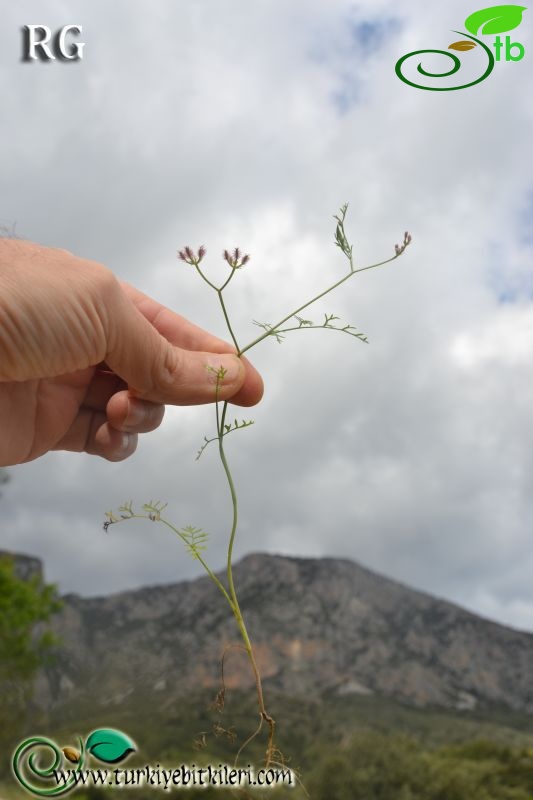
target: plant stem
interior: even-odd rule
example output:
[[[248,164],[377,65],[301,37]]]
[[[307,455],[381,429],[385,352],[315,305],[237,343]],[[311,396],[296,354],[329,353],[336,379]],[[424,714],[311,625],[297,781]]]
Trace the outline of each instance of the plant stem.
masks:
[[[314,297],[286,316],[272,327],[271,330],[266,332],[258,337],[239,351],[238,354],[241,355],[272,334],[278,328],[290,319],[321,298],[341,285],[354,275],[360,272],[379,267],[392,261],[400,256],[395,255],[390,258],[380,262],[355,270],[351,269],[344,277]]]
[[[198,263],[193,264],[201,278],[217,293],[226,323],[228,329],[236,348],[238,355],[239,353],[239,347],[232,329],[223,298],[223,291],[227,286],[235,274],[236,269],[233,267],[228,278],[226,280],[220,287],[218,287],[210,281],[201,269]]]
[[[224,401],[221,422],[221,428],[219,438],[219,454],[226,476],[231,495],[233,510],[233,515],[231,532],[228,546],[227,563],[228,583],[230,588],[230,592],[234,597],[235,593],[232,572],[232,556],[234,543],[238,520],[238,502],[235,487],[226,457],[223,442],[222,432],[224,425],[227,411],[228,403]]]
[[[225,587],[224,586],[199,553],[195,556],[213,581],[222,593],[233,611],[234,611],[232,600]],[[160,516],[156,519],[165,525],[171,530],[180,538],[181,538],[185,545],[188,545],[188,541],[178,528],[176,528],[171,522]],[[128,517],[120,520],[116,520],[116,522],[122,522],[126,519],[152,519],[148,514],[141,514],[131,513]]]
[[[242,351],[240,351],[236,338],[229,320],[222,293],[224,288],[232,277],[233,273],[228,280],[220,289],[216,289],[226,323],[227,327],[237,351],[237,355],[241,355]]]
[[[218,288],[208,279],[200,268],[198,263],[195,263],[194,265],[201,278],[213,289],[218,292]]]
[[[223,432],[228,403],[224,401],[219,432],[219,451],[220,459],[224,469],[231,495],[233,511],[232,525],[227,554],[227,578],[231,600],[230,604],[240,631],[254,675],[261,722],[257,732],[259,732],[263,719],[269,726],[269,733],[266,754],[266,767],[268,768],[274,754],[274,740],[275,720],[266,712],[260,674],[253,649],[239,604],[234,584],[232,558],[234,544],[238,521],[238,501],[235,486],[225,453],[223,441]]]

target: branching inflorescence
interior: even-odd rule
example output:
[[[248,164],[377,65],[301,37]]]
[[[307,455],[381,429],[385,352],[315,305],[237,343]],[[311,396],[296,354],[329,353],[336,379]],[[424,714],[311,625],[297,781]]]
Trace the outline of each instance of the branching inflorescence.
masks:
[[[226,586],[214,573],[204,559],[208,534],[201,529],[189,525],[179,528],[162,515],[167,506],[159,501],[151,501],[143,505],[140,513],[135,512],[131,501],[121,506],[116,513],[107,512],[103,528],[107,531],[110,525],[134,518],[162,523],[181,539],[190,555],[200,563],[226,600],[235,618],[254,675],[259,713],[259,723],[255,732],[241,745],[237,757],[245,746],[261,731],[264,724],[269,728],[265,762],[266,767],[279,763],[280,755],[274,743],[275,721],[266,710],[260,674],[252,645],[240,607],[233,579],[233,551],[238,523],[238,502],[236,489],[227,459],[224,444],[225,437],[234,431],[251,426],[254,420],[247,420],[228,422],[228,401],[221,402],[218,396],[225,377],[225,368],[206,367],[213,374],[215,404],[216,434],[211,437],[206,437],[197,454],[197,460],[210,443],[217,441],[219,456],[225,474],[232,502],[233,513],[228,541],[226,568]],[[344,226],[348,205],[344,204],[336,216],[335,243],[349,262],[349,269],[344,276],[274,324],[254,321],[263,331],[258,337],[244,346],[240,346],[230,322],[223,294],[236,272],[248,263],[250,256],[241,252],[239,248],[223,251],[223,257],[230,268],[230,273],[221,286],[215,285],[206,275],[200,266],[206,254],[206,249],[203,245],[195,252],[188,246],[178,252],[178,259],[195,268],[201,278],[217,295],[229,334],[239,357],[267,338],[272,337],[280,343],[286,334],[295,330],[324,329],[340,331],[366,343],[367,337],[350,324],[343,324],[335,314],[325,314],[322,322],[316,323],[301,316],[301,312],[360,272],[378,267],[393,261],[400,256],[411,242],[411,235],[406,231],[402,243],[395,245],[395,254],[387,259],[368,266],[356,268],[353,255],[353,245],[349,243]],[[223,698],[223,689],[218,696]]]

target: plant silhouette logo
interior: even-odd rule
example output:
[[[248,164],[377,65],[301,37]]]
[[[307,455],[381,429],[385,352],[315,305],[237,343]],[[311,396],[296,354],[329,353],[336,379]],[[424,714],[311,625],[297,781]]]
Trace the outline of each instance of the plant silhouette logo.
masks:
[[[400,80],[415,88],[432,91],[451,91],[471,87],[486,79],[491,73],[497,61],[520,61],[525,55],[525,46],[517,41],[513,42],[508,34],[504,39],[499,35],[515,29],[520,25],[525,7],[517,5],[499,5],[478,10],[467,17],[464,24],[467,32],[454,30],[453,32],[466,37],[449,45],[448,50],[426,49],[414,51],[401,57],[395,65],[395,71]],[[462,85],[457,86],[429,85],[418,84],[404,74],[404,65],[408,59],[426,54],[434,54],[443,55],[452,60],[453,66],[446,71],[432,72],[425,69],[420,61],[417,67],[418,73],[427,78],[440,80],[456,74],[462,66],[460,58],[449,50],[464,52],[470,51],[479,46],[484,50],[487,58],[487,66],[481,76]],[[495,40],[489,45],[475,36],[481,35],[485,36],[496,35]]]
[[[107,764],[117,764],[137,749],[134,743],[126,734],[114,729],[102,728],[93,731],[84,742],[79,736],[77,747],[67,746],[61,748],[52,740],[45,737],[35,736],[24,740],[17,748],[13,755],[12,764],[13,774],[21,786],[29,793],[38,797],[46,797],[64,795],[77,786],[78,782],[72,772],[79,772],[85,767],[89,756]],[[66,768],[69,776],[66,780],[58,782],[55,776]]]

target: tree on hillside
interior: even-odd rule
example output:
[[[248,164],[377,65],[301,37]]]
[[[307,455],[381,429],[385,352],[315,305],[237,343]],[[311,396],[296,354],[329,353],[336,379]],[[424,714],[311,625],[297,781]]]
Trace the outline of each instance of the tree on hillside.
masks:
[[[11,555],[0,556],[0,754],[0,772],[6,769],[7,764],[4,755],[9,753],[19,734],[23,731],[28,718],[28,710],[32,694],[33,680],[38,669],[50,659],[52,647],[57,641],[46,625],[53,613],[59,610],[61,604],[57,598],[54,586],[45,585],[38,574],[26,580],[19,578],[15,571],[15,560]]]

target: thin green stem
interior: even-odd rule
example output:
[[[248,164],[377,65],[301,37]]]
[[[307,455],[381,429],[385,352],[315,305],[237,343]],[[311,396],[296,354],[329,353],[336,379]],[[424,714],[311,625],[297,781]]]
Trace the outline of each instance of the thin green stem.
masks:
[[[221,435],[222,435],[220,423],[219,402],[218,398],[219,384],[217,380],[216,394],[215,407],[216,411],[216,415],[217,437],[214,439],[220,440]]]
[[[229,276],[220,288],[218,287],[210,281],[201,269],[198,263],[193,264],[201,278],[217,293],[219,300],[228,329],[239,355],[239,347],[228,316],[222,293],[232,279],[235,272],[235,268],[232,268]]]
[[[226,589],[222,583],[200,555],[196,553],[196,557],[216,585],[224,596],[233,612],[235,614],[235,609],[231,598]],[[187,544],[188,544],[187,540],[175,526],[164,518],[157,520],[161,522],[165,525],[181,538]]]
[[[380,262],[355,270],[351,269],[345,276],[317,295],[286,316],[278,322],[268,331],[258,337],[239,351],[240,356],[276,331],[277,328],[282,325],[297,314],[341,285],[354,275],[360,272],[376,268],[385,264],[389,263],[400,256],[395,255],[390,258]]]
[[[233,513],[232,514],[232,525],[227,554],[227,575],[230,597],[231,595],[231,605],[248,651],[251,652],[251,645],[240,609],[235,589],[232,568],[232,555],[238,521],[238,504],[237,495],[231,472],[226,458],[223,441],[224,435],[223,433],[228,405],[227,400],[223,404],[221,417],[220,415],[218,398],[221,380],[217,379],[215,394],[216,416],[220,458],[224,469],[231,495]]]
[[[220,590],[229,604],[234,614],[235,612],[233,602],[225,587],[198,552],[195,556],[213,581]],[[182,532],[166,519],[159,515],[155,521],[163,523],[171,530],[188,546],[189,542]],[[130,519],[149,519],[154,522],[154,518],[147,514],[130,513],[120,519],[113,520],[113,525]]]
[[[229,276],[225,282],[222,285],[218,291],[222,292],[227,286],[233,277],[236,271],[236,267],[232,267]]]
[[[222,294],[224,286],[230,281],[228,280],[221,289],[216,289],[227,327],[237,351],[237,355],[241,356],[241,352],[231,325],[227,312]]]
[[[232,525],[227,554],[227,578],[231,600],[231,606],[245,646],[254,675],[260,716],[260,722],[256,734],[260,731],[264,721],[268,723],[269,730],[266,754],[266,766],[270,765],[274,751],[274,739],[275,721],[266,710],[263,694],[261,677],[252,646],[240,607],[234,584],[232,557],[238,521],[238,501],[235,486],[225,453],[223,439],[223,433],[219,437],[219,453],[230,491],[232,502],[233,512]],[[228,402],[224,401],[220,425],[223,432],[228,405]]]
[[[276,329],[274,334],[282,334],[293,331],[302,330],[310,330],[314,329],[319,330],[332,330],[346,333],[365,342],[367,341],[362,333],[358,334],[344,328],[336,327],[332,325],[319,325],[313,324],[311,325],[302,325],[281,329]]]
[[[215,286],[206,276],[200,268],[198,263],[195,263],[194,265],[201,278],[210,286],[213,290],[218,291],[218,287]]]
[[[235,486],[225,453],[222,434],[219,437],[219,453],[230,491],[233,509],[232,524],[227,554],[227,575],[230,594],[236,606],[238,607],[238,603],[233,579],[232,564],[232,556],[238,521],[238,501]],[[223,405],[221,424],[221,428],[223,431],[228,406],[228,402],[226,400]],[[245,639],[247,648],[251,647],[248,636],[246,633]]]
[[[223,443],[225,422],[228,405],[227,400],[223,403],[221,416],[219,409],[219,394],[221,379],[217,378],[215,393],[216,416],[220,458],[224,469],[231,495],[233,513],[232,518],[232,525],[227,554],[227,575],[231,607],[239,627],[248,652],[251,656],[252,651],[251,644],[240,608],[234,584],[232,568],[232,555],[238,521],[238,504],[237,495],[231,472],[226,457]]]

